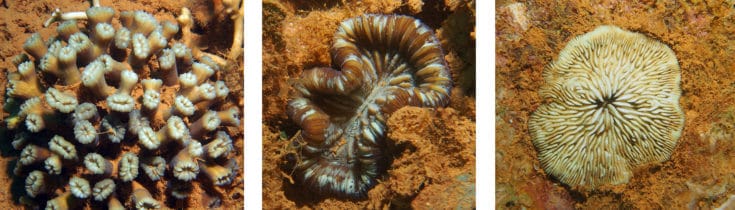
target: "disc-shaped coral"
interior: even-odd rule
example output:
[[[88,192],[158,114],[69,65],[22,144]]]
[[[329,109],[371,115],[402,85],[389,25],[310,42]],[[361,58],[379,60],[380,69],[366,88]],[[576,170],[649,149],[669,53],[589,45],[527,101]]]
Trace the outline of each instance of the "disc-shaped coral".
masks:
[[[593,187],[605,184],[626,184],[632,176],[632,167],[648,163],[655,163],[667,160],[675,147],[684,125],[684,117],[679,104],[681,79],[679,65],[674,53],[667,45],[638,33],[626,31],[614,26],[601,26],[593,31],[575,38],[561,51],[557,60],[548,65],[543,74],[546,83],[539,92],[546,101],[532,115],[529,122],[529,129],[541,163],[545,171],[567,184]]]

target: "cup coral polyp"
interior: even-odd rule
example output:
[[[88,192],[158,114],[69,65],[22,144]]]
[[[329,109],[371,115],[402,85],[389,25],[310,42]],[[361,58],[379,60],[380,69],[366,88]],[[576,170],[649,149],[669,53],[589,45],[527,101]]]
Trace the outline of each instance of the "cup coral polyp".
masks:
[[[19,63],[17,71],[8,75],[8,104],[20,104],[20,107],[6,109],[11,112],[7,126],[15,135],[12,145],[21,152],[14,174],[24,178],[27,198],[48,209],[64,209],[104,205],[112,209],[122,207],[143,209],[163,207],[161,190],[151,187],[151,183],[161,181],[181,189],[199,183],[201,188],[228,187],[236,177],[238,166],[230,157],[234,149],[232,138],[222,130],[225,126],[240,126],[239,108],[226,100],[231,92],[222,80],[221,65],[212,60],[225,61],[198,49],[193,56],[191,47],[183,43],[190,43],[192,18],[186,9],[177,19],[182,22],[159,21],[144,11],[123,11],[116,15],[114,9],[95,5],[84,12],[61,13],[58,9],[46,25],[62,20],[57,29],[58,35],[45,40],[36,32],[22,45],[29,58]],[[170,190],[174,198],[186,198],[191,191]]]

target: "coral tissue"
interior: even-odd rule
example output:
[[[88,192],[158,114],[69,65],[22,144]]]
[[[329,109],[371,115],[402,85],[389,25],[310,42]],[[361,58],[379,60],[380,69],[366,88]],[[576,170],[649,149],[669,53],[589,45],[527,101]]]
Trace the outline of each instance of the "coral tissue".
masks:
[[[662,162],[668,159],[675,147],[684,125],[684,116],[679,104],[681,73],[675,54],[667,45],[638,33],[630,32],[614,26],[601,26],[593,31],[575,38],[561,51],[557,59],[546,68],[543,75],[546,82],[538,93],[549,102],[541,105],[530,117],[529,128],[534,144],[539,152],[538,156],[545,171],[568,185],[594,187],[606,184],[625,184],[632,176],[632,169],[637,165]]]
[[[220,70],[224,67],[212,62],[211,54],[192,55],[192,48],[183,43],[190,43],[191,16],[186,9],[178,19],[181,23],[166,21],[160,22],[150,14],[142,11],[125,11],[117,13],[111,8],[95,6],[83,12],[71,12],[62,14],[57,10],[46,25],[59,21],[56,34],[45,40],[38,33],[31,35],[22,47],[29,56],[18,64],[17,71],[8,74],[6,110],[11,113],[6,125],[14,135],[12,145],[21,152],[14,173],[25,181],[25,203],[35,208],[44,206],[48,209],[73,209],[106,206],[111,209],[127,208],[154,209],[165,207],[164,199],[170,191],[175,198],[186,198],[191,191],[163,190],[156,187],[158,182],[163,182],[162,186],[177,186],[191,189],[195,183],[210,192],[231,184],[237,173],[237,164],[232,160],[233,142],[227,132],[222,131],[225,126],[239,126],[240,121],[238,108],[226,100],[230,91],[222,80]],[[113,22],[114,17],[119,17],[119,22]]]
[[[364,15],[343,21],[335,34],[331,49],[332,61],[338,69],[320,67],[303,71],[301,77],[294,87],[298,92],[296,97],[289,101],[287,112],[289,116],[302,130],[296,139],[303,144],[300,162],[296,165],[295,176],[301,184],[320,194],[352,198],[364,197],[386,165],[385,142],[386,128],[385,123],[389,115],[403,106],[442,107],[449,103],[449,90],[452,84],[448,68],[445,62],[441,48],[431,29],[412,17],[396,15]]]

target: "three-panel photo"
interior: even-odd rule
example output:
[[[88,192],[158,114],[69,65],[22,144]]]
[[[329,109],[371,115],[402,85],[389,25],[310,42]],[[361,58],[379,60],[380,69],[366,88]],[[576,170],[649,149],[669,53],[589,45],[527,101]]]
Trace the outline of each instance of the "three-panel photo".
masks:
[[[246,0],[128,1],[104,0],[40,1],[0,0],[0,187],[0,206],[12,209],[244,209],[248,190],[261,189],[263,209],[476,209],[475,112],[475,29],[475,1],[324,1],[268,0],[261,2],[261,14],[245,13]],[[245,115],[245,106],[253,96],[245,94],[245,74],[262,70],[262,89],[253,97],[262,97],[262,127],[245,127],[246,121],[256,119]],[[246,173],[253,165],[245,165],[246,142],[262,142],[262,185],[245,186]],[[248,33],[262,37],[262,68],[245,68],[246,52],[254,48],[243,41]],[[260,29],[244,24],[247,18],[263,18]],[[247,139],[245,133],[262,130],[262,139]]]
[[[682,209],[735,209],[735,114],[732,96],[735,92],[735,1],[601,1],[347,0],[308,1],[304,0],[67,0],[0,0],[0,207],[8,209]]]

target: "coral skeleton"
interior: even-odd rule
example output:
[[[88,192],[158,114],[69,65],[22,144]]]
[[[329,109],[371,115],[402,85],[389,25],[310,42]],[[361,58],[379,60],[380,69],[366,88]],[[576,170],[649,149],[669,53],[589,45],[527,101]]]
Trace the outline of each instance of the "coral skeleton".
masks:
[[[101,155],[96,153],[90,153],[85,156],[84,160],[84,164],[87,170],[92,174],[101,174],[105,176],[108,176],[112,174],[114,166],[113,166],[112,162],[106,159]]]
[[[118,177],[124,182],[129,182],[138,176],[139,170],[139,160],[135,153],[127,152],[122,157],[118,163]]]
[[[89,144],[96,143],[98,137],[96,129],[92,123],[86,120],[81,120],[83,121],[79,121],[75,122],[74,129],[74,135],[78,142],[82,144]]]
[[[18,66],[18,72],[7,75],[9,79],[8,83],[7,94],[12,97],[17,98],[26,99],[43,95],[43,91],[36,75],[35,66],[32,62],[28,61],[23,63]]]
[[[107,139],[111,142],[116,143],[120,143],[124,138],[127,130],[126,129],[123,123],[118,120],[117,118],[113,118],[108,116],[109,117],[104,118],[101,123],[101,128],[100,132],[103,133],[107,133]]]
[[[59,155],[65,159],[70,160],[76,159],[77,157],[77,151],[75,146],[71,143],[67,141],[61,136],[55,135],[56,136],[52,137],[49,143],[49,149],[55,153],[55,154]]]
[[[113,196],[110,196],[110,198],[108,202],[108,209],[111,210],[124,210],[126,209],[123,205],[119,199]]]
[[[200,168],[202,168],[205,175],[211,180],[213,184],[220,186],[230,184],[232,181],[233,176],[233,172],[232,168],[225,166],[214,164],[210,164],[200,163]]]
[[[15,135],[11,144],[12,145],[14,149],[19,150],[23,149],[24,147],[27,143],[28,139],[28,135],[25,133],[20,133]]]
[[[59,155],[53,154],[44,161],[44,167],[48,172],[49,174],[54,175],[58,175],[61,173],[62,167],[62,161]]]
[[[224,190],[235,178],[238,168],[218,165],[233,157],[233,139],[223,130],[240,125],[240,109],[232,102],[224,100],[231,94],[220,73],[231,61],[206,52],[194,45],[193,18],[187,8],[183,8],[176,21],[160,21],[145,11],[117,11],[93,1],[92,7],[84,11],[68,11],[54,10],[44,27],[56,26],[56,34],[45,40],[40,33],[33,33],[22,46],[25,53],[14,62],[18,69],[10,70],[6,89],[8,104],[5,108],[11,115],[6,121],[13,147],[20,151],[13,173],[25,180],[25,198],[32,209],[42,208],[45,202],[47,209],[67,209],[94,208],[99,204],[107,204],[109,209],[155,209],[166,208],[165,196],[188,197],[191,191],[147,187],[152,183],[170,183],[174,181],[191,187],[194,182],[214,183],[206,191]]]
[[[191,183],[182,181],[170,180],[167,184],[172,196],[178,199],[187,199],[194,189],[194,187]]]
[[[73,118],[74,121],[79,121],[83,120],[96,121],[96,119],[95,118],[99,117],[96,105],[93,104],[88,102],[85,102],[75,107]]]
[[[146,110],[157,110],[160,102],[160,89],[162,85],[162,81],[159,79],[146,79],[141,81],[145,91],[143,95],[143,101],[142,103]]]
[[[81,199],[85,199],[89,197],[91,194],[91,188],[89,183],[86,179],[78,177],[77,178],[76,176],[71,178],[69,182],[70,190],[74,196]]]
[[[116,186],[113,180],[111,179],[104,179],[104,180],[97,182],[92,189],[92,193],[94,200],[98,201],[102,201],[111,195],[115,190]]]
[[[173,166],[172,170],[175,177],[183,181],[189,181],[195,178],[199,172],[200,169],[195,158],[199,158],[203,152],[202,146],[197,142],[191,142],[187,147],[183,149],[172,159],[171,164]]]
[[[133,182],[132,184],[133,192],[132,199],[136,209],[159,209],[161,208],[161,204],[154,198],[153,198],[151,194],[147,189],[137,182]]]
[[[667,45],[638,33],[630,32],[614,26],[600,26],[594,30],[571,40],[558,56],[544,71],[543,75],[546,82],[539,91],[540,95],[547,99],[529,118],[529,129],[533,142],[539,152],[538,157],[545,172],[556,177],[563,183],[573,186],[595,187],[606,184],[625,184],[632,177],[634,166],[661,162],[668,159],[676,145],[684,125],[684,115],[679,104],[681,73],[675,54]]]
[[[77,200],[73,199],[73,197],[72,192],[68,191],[68,192],[63,193],[50,200],[46,203],[46,205],[45,209],[52,210],[59,210],[76,209],[80,207],[81,205]]]
[[[149,158],[140,164],[143,169],[144,173],[148,176],[150,180],[155,181],[159,180],[164,175],[166,168],[166,160],[163,158],[159,156]]]
[[[32,172],[26,177],[25,182],[25,188],[28,195],[32,197],[36,197],[38,195],[42,193],[46,193],[47,189],[47,181],[46,181],[48,176],[47,174],[37,170]]]
[[[220,131],[216,133],[216,138],[212,141],[203,146],[208,157],[213,158],[217,158],[221,156],[225,156],[233,150],[232,140],[229,135],[228,136],[226,132]]]
[[[27,145],[21,152],[20,156],[19,163],[23,165],[30,165],[37,162],[43,161],[48,157],[50,156],[50,152],[48,149],[34,145]]]

